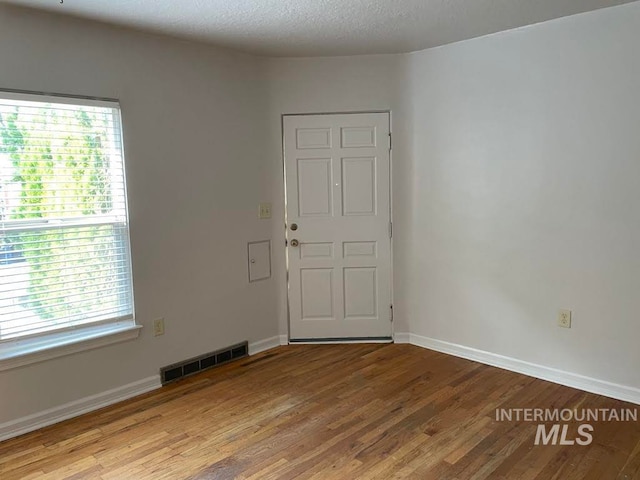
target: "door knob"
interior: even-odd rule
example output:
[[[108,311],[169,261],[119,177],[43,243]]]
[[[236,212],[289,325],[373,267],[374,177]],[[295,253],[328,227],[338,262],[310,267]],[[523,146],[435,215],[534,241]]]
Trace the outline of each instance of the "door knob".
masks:
[[[290,227],[290,228],[292,231],[296,231],[298,229],[298,225],[296,223],[292,223]]]
[[[290,243],[291,246],[293,247],[297,247],[299,245],[299,241],[296,239],[292,239]]]

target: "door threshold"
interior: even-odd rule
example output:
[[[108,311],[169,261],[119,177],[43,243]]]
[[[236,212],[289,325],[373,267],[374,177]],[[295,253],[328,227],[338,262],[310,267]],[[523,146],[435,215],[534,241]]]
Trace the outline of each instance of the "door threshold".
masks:
[[[348,338],[310,338],[290,339],[289,344],[339,344],[350,343],[354,344],[369,343],[377,343],[381,344],[388,343],[393,343],[392,337],[352,337]]]

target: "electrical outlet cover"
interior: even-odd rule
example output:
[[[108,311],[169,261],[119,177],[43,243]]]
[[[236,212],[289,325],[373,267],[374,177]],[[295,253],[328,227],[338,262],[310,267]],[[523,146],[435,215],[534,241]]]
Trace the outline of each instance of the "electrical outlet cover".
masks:
[[[571,324],[572,314],[571,310],[565,309],[560,309],[558,312],[558,316],[557,320],[558,326],[565,328],[571,328]]]
[[[164,335],[165,331],[164,324],[164,318],[162,318],[154,320],[154,334],[155,336],[159,336]]]

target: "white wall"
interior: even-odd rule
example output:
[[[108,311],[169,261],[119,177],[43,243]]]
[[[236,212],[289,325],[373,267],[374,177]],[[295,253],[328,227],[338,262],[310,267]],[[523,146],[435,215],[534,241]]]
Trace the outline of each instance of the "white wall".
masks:
[[[412,265],[406,272],[407,300],[406,313],[413,333],[633,387],[640,387],[640,322],[640,254],[640,56],[639,52],[640,2],[412,54],[410,60],[414,163],[411,250]],[[573,326],[569,331],[556,326],[556,310],[562,307],[574,310]]]
[[[268,200],[270,186],[266,178],[273,164],[265,161],[266,90],[261,59],[210,47],[7,7],[0,7],[0,88],[7,88],[119,98],[122,106],[130,207],[132,248],[137,320],[145,326],[140,339],[0,373],[0,423],[158,374],[159,367],[244,340],[255,341],[277,335],[275,284],[273,279],[248,285],[246,257],[247,241],[271,238],[271,222],[257,219],[258,202]],[[166,335],[153,338],[151,321],[158,317],[166,318]]]
[[[281,114],[296,113],[349,112],[380,110],[391,110],[394,143],[393,158],[393,188],[394,231],[403,233],[394,236],[394,267],[396,272],[402,271],[407,263],[405,241],[410,227],[408,223],[409,202],[411,198],[407,188],[410,184],[411,168],[408,156],[409,141],[406,109],[405,58],[401,55],[359,56],[315,58],[286,58],[270,59],[268,63],[269,97],[269,129],[270,139],[267,150],[271,163],[274,206],[274,218],[284,218],[284,196],[282,150]],[[278,317],[281,333],[287,333],[287,298],[285,285],[285,267],[284,228],[282,222],[275,222],[273,237],[282,239],[282,244],[277,244],[274,254],[277,284],[280,288]],[[395,298],[394,303],[402,299],[405,288],[402,275],[394,274]],[[395,331],[407,331],[408,323],[394,324]]]

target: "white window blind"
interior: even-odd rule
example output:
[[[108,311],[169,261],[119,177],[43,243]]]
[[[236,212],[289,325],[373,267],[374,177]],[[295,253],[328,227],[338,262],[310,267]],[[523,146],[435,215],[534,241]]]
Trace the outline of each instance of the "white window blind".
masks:
[[[124,166],[119,105],[114,102],[97,101],[0,92],[0,343],[92,325],[133,319],[134,313]]]

